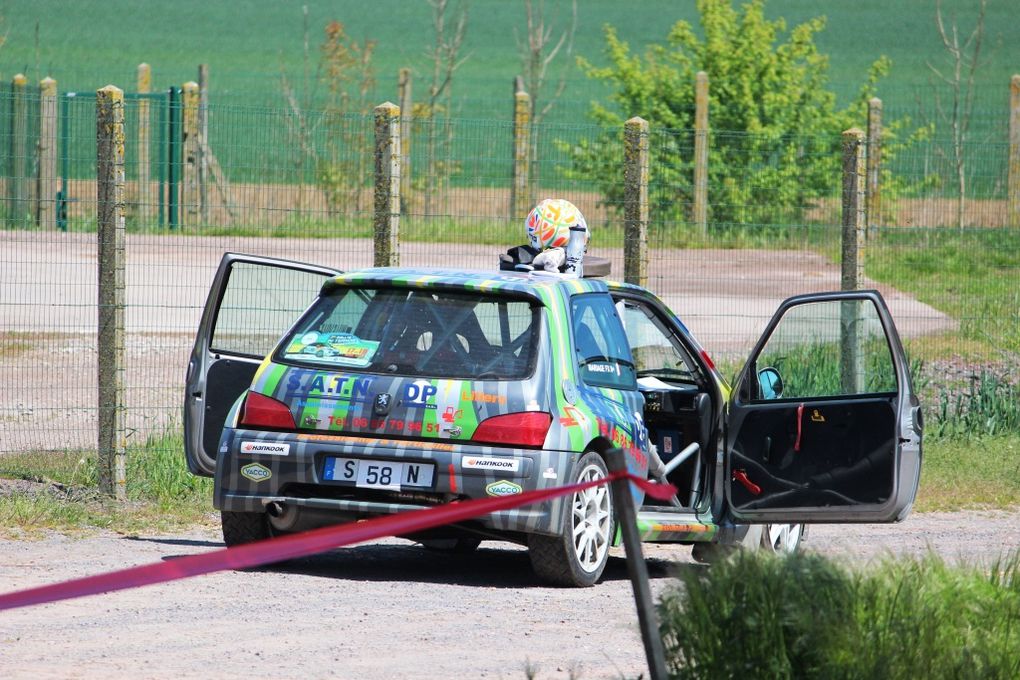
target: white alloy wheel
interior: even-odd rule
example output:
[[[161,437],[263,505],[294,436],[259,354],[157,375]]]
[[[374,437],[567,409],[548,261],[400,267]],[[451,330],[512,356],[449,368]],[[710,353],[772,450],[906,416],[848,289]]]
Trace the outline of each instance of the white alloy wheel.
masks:
[[[562,528],[560,535],[529,534],[528,539],[529,557],[536,575],[548,583],[574,587],[589,587],[598,582],[608,562],[610,545],[614,535],[613,504],[610,490],[606,483],[575,493],[561,505]],[[608,477],[607,466],[597,452],[587,452],[580,459],[571,478],[571,482],[584,483]]]
[[[767,524],[762,526],[761,546],[764,550],[777,554],[793,554],[797,551],[805,532],[805,526],[801,524]]]
[[[610,499],[610,491],[607,485],[601,485],[575,493],[572,499],[572,537],[578,566],[587,573],[593,573],[601,569],[604,565],[611,541],[612,515]],[[589,463],[578,476],[578,482],[582,483],[606,477],[604,468],[595,463]]]

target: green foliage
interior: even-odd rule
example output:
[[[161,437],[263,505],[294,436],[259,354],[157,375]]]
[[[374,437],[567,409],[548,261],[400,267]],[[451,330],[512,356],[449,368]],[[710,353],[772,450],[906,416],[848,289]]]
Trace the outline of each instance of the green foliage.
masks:
[[[992,565],[990,572],[970,567],[950,568],[934,556],[918,560],[885,563],[876,569],[854,574],[817,555],[797,555],[781,558],[739,551],[734,558],[709,568],[681,572],[679,585],[663,594],[659,606],[661,627],[672,677],[681,678],[767,677],[772,678],[954,678],[965,677],[1014,678],[1020,670],[1020,658],[1014,653],[1020,643],[1020,553]]]
[[[948,438],[942,437],[931,437],[926,434],[920,484],[915,507],[916,511],[952,511],[964,508],[1004,508],[1020,506],[1020,434],[1011,434],[993,437]]]
[[[945,386],[939,391],[938,402],[931,407],[927,434],[937,437],[968,437],[993,436],[1005,433],[1020,434],[1020,389],[1003,377],[982,370],[980,374],[971,377],[969,384],[963,390]]]
[[[710,156],[707,181],[712,188],[710,221],[723,223],[796,221],[814,200],[837,193],[840,173],[841,130],[865,124],[866,102],[879,78],[890,70],[887,58],[875,62],[855,104],[838,110],[835,95],[828,87],[828,58],[817,50],[815,37],[826,25],[823,17],[812,18],[787,32],[785,21],[765,19],[765,0],[754,0],[735,11],[730,2],[698,0],[703,38],[685,21],[676,22],[663,45],[649,45],[643,58],[633,55],[612,26],[605,27],[607,67],[600,68],[580,59],[589,77],[604,82],[615,91],[610,98],[616,109],[593,103],[590,117],[602,124],[619,130],[624,115],[645,117],[654,133],[650,142],[650,208],[654,221],[686,223],[692,198],[695,73],[704,70],[710,77]],[[622,205],[622,186],[616,161],[620,142],[617,132],[566,146],[573,162],[566,172],[573,179],[595,180],[610,205]],[[895,122],[887,127],[890,144],[883,152],[888,162],[897,149],[891,142],[903,134],[904,122]]]
[[[24,493],[0,494],[0,515],[8,519],[0,531],[79,530],[91,527],[99,527],[122,531],[135,531],[142,527],[172,529],[204,521],[211,510],[210,501],[212,490],[211,480],[190,475],[184,462],[182,437],[179,433],[151,437],[143,443],[129,446],[126,453],[127,503],[119,503],[99,494],[96,453],[78,451],[8,454],[0,457],[0,477],[34,482]]]

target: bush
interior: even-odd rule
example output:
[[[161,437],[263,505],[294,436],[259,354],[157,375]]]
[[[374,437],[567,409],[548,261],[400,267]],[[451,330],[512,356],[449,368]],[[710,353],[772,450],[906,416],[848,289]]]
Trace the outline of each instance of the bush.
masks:
[[[987,572],[974,568],[950,568],[936,557],[887,563],[869,572],[853,573],[817,555],[796,555],[784,558],[743,552],[709,569],[690,570],[681,575],[679,586],[663,594],[659,607],[662,633],[671,675],[680,678],[768,677],[773,678],[1016,678],[1020,672],[1020,553],[993,565]]]

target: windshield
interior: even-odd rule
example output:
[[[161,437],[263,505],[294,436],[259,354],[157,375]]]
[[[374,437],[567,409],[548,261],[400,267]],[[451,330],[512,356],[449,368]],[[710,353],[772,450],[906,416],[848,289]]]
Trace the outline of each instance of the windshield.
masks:
[[[278,350],[276,358],[292,362],[310,363],[318,367],[358,369],[364,371],[436,378],[519,379],[531,374],[535,352],[538,308],[530,302],[488,294],[398,289],[338,288],[320,299],[299,323]]]

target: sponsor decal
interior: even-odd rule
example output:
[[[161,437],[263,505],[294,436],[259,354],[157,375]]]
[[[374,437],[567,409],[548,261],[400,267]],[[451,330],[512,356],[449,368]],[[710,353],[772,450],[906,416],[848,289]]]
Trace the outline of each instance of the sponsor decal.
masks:
[[[433,398],[439,389],[427,381],[419,380],[405,386],[402,403],[406,408],[415,408],[436,409],[435,403],[429,403],[429,400]]]
[[[552,480],[559,478],[554,468],[550,467],[544,471],[542,475],[544,479],[554,479]]]
[[[292,370],[288,376],[285,398],[302,397],[328,398],[337,401],[346,401],[354,403],[368,401],[370,388],[373,381],[373,377],[355,377],[302,370]]]
[[[523,488],[517,484],[507,480],[501,480],[489,484],[485,487],[487,495],[496,497],[515,495],[523,492]]]
[[[240,447],[240,453],[247,454],[255,454],[284,456],[289,455],[290,448],[290,444],[277,442],[263,441],[242,441]]]
[[[441,419],[447,423],[452,424],[463,416],[463,409],[457,409],[455,410],[453,406],[448,406],[441,416]]]
[[[461,392],[461,400],[467,402],[503,404],[506,404],[507,399],[504,395],[493,394],[472,390],[465,390]]]
[[[258,463],[252,463],[242,467],[240,471],[242,476],[254,482],[260,482],[268,479],[272,477],[272,473],[270,469]]]
[[[517,472],[520,466],[520,460],[512,458],[488,457],[478,457],[470,456],[462,458],[461,464],[462,469],[492,470],[502,471]]]
[[[586,367],[588,371],[596,373],[613,373],[619,371],[612,365],[599,362],[601,363],[592,363],[587,365]]]

